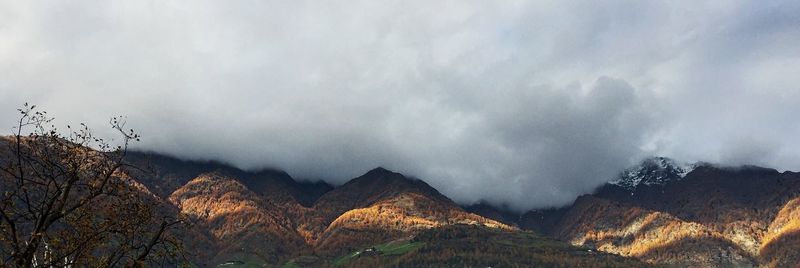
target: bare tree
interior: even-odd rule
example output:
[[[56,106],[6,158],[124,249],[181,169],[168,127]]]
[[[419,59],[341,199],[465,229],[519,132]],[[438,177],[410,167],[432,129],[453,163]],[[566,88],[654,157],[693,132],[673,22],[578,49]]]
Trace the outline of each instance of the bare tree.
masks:
[[[116,145],[95,136],[84,123],[78,128],[67,127],[66,134],[62,134],[52,123],[53,118],[26,103],[20,111],[20,118],[12,136],[0,137],[0,212],[0,265],[15,267],[54,267],[87,266],[95,267],[142,266],[175,259],[181,252],[180,244],[169,232],[182,222],[159,208],[157,198],[128,176],[124,160],[129,143],[140,139],[132,129],[126,131],[124,122],[118,117],[110,119],[110,126],[122,136]]]

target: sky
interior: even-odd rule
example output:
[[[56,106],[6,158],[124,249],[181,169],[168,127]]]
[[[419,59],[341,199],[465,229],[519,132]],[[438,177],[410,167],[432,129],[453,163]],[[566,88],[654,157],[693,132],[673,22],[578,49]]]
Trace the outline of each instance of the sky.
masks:
[[[322,179],[337,185],[379,166],[423,179],[456,201],[466,204],[484,200],[518,210],[565,205],[615,176],[622,169],[648,156],[665,156],[686,162],[704,161],[729,165],[754,164],[785,170],[800,170],[800,18],[800,1],[345,1],[28,1],[0,0],[0,123],[9,134],[18,114],[14,111],[25,102],[36,104],[56,117],[58,126],[84,121],[101,136],[114,137],[107,125],[109,117],[121,114],[143,139],[133,147],[188,159],[224,161],[244,169],[279,168],[300,179]]]

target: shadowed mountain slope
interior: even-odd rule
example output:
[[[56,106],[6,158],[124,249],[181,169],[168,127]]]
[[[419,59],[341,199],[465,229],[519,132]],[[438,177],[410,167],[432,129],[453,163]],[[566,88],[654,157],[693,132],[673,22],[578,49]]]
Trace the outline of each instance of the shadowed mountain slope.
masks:
[[[637,257],[650,263],[683,266],[728,267],[753,267],[758,266],[781,267],[790,263],[800,263],[796,223],[797,200],[800,195],[800,174],[792,172],[784,172],[753,166],[733,167],[718,167],[710,164],[680,165],[664,157],[644,160],[641,165],[627,169],[621,173],[620,177],[601,187],[593,194],[580,197],[572,205],[562,208],[531,211],[522,215],[517,222],[506,222],[528,230],[536,230],[575,245],[595,247],[600,250],[626,256]]]
[[[284,211],[292,208],[266,199],[248,189],[245,185],[231,177],[218,173],[205,173],[190,181],[172,194],[169,199],[176,206],[180,208],[181,212],[189,217],[195,228],[206,231],[211,234],[214,247],[203,249],[215,253],[211,258],[212,263],[221,263],[234,254],[243,254],[258,257],[270,263],[279,262],[279,256],[284,256],[309,249],[301,236],[294,232],[292,221]]]
[[[201,174],[212,172],[220,172],[235,178],[253,191],[261,194],[281,203],[290,202],[296,202],[304,206],[310,207],[321,196],[334,187],[322,181],[313,182],[297,181],[283,171],[266,169],[254,172],[244,171],[219,162],[211,161],[187,161],[155,153],[139,152],[129,152],[126,159],[131,165],[137,167],[130,171],[135,177],[159,196],[166,197],[176,190]]]
[[[128,160],[132,165],[145,167],[131,170],[148,187],[153,189],[191,219],[194,236],[186,239],[190,247],[199,251],[214,252],[210,254],[197,254],[195,264],[206,265],[234,260],[246,260],[257,263],[275,264],[300,255],[336,256],[360,247],[413,236],[424,230],[455,224],[470,224],[510,230],[515,228],[465,211],[455,203],[421,180],[406,177],[379,167],[336,188],[323,183],[308,183],[296,182],[285,172],[270,170],[247,172],[220,163],[184,161],[161,155],[135,152]]]
[[[321,235],[315,240],[318,250],[323,251],[347,252],[355,246],[377,240],[390,240],[410,235],[421,230],[452,224],[476,224],[508,229],[512,227],[465,211],[452,201],[421,180],[406,177],[400,174],[381,168],[376,168],[359,177],[352,180],[323,195],[314,206],[314,218],[310,226],[323,229],[313,229],[309,231]]]
[[[459,265],[502,265],[515,266],[538,265],[641,266],[646,264],[608,254],[637,258],[649,264],[714,267],[785,267],[798,263],[800,234],[800,174],[756,167],[722,168],[710,165],[674,166],[675,161],[659,158],[627,170],[620,178],[599,188],[596,193],[580,197],[571,206],[530,211],[521,215],[482,202],[463,208],[423,181],[381,168],[374,169],[337,187],[321,183],[297,182],[284,172],[274,170],[244,171],[220,163],[187,161],[151,153],[130,153],[128,160],[133,167],[125,170],[134,186],[165,213],[186,218],[191,225],[180,233],[192,264],[206,268],[226,263],[262,266],[303,263],[315,267],[346,263],[350,266],[391,265],[434,265],[440,263]],[[519,228],[537,232],[565,242],[550,240]]]

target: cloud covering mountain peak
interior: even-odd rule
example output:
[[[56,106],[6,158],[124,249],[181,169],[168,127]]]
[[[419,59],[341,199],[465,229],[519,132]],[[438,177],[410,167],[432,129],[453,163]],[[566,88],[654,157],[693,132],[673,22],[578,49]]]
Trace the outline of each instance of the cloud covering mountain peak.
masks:
[[[483,199],[521,209],[565,204],[648,155],[668,155],[679,160],[758,164],[786,169],[800,169],[799,150],[800,78],[795,74],[800,65],[800,5],[795,1],[707,3],[604,1],[593,3],[558,2],[360,1],[338,4],[309,1],[214,1],[122,2],[0,1],[0,108],[0,126],[13,126],[14,108],[27,101],[44,107],[62,123],[83,121],[100,130],[109,116],[122,114],[145,138],[137,147],[192,159],[216,159],[247,169],[272,167],[284,169],[295,177],[320,178],[339,184],[378,165],[421,178],[460,203]]]

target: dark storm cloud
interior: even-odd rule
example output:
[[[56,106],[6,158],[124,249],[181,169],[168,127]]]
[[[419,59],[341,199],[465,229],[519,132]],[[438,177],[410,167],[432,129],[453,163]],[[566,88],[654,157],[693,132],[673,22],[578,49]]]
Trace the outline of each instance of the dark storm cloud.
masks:
[[[618,170],[644,156],[658,154],[689,161],[762,164],[783,169],[800,169],[800,121],[795,116],[800,113],[800,20],[800,5],[795,1],[759,1],[735,3],[696,3],[624,1],[568,2],[357,1],[340,4],[309,1],[94,1],[90,2],[0,1],[0,89],[1,125],[11,126],[15,107],[26,101],[39,104],[64,122],[84,121],[101,131],[109,115],[124,114],[145,138],[137,147],[187,158],[223,160],[243,168],[278,167],[300,178],[325,178],[337,184],[379,165],[422,178],[461,203],[485,199],[520,209],[565,204],[613,176]]]

